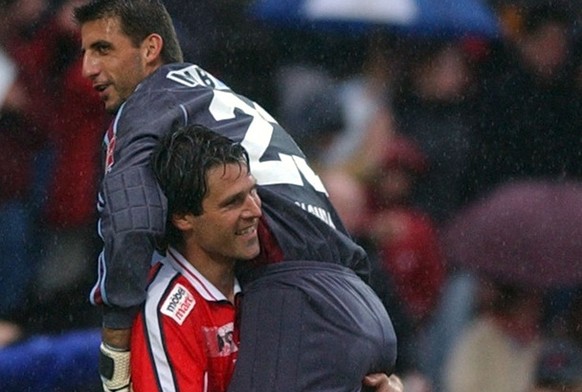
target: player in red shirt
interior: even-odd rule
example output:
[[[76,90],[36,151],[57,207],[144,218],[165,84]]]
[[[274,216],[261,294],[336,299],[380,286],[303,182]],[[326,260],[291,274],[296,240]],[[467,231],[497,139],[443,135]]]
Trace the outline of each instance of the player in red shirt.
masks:
[[[146,301],[133,324],[131,342],[131,375],[133,390],[141,392],[177,391],[202,392],[226,392],[232,376],[240,342],[236,314],[237,295],[241,292],[235,273],[235,262],[254,259],[260,252],[258,229],[262,211],[255,178],[250,174],[248,156],[242,145],[199,125],[179,129],[167,136],[153,154],[152,163],[153,171],[168,201],[168,220],[166,233],[167,257],[153,266]],[[388,377],[384,374],[373,374],[366,377],[363,383],[376,391],[393,392],[402,391],[402,382],[395,376]]]
[[[157,150],[153,158],[154,172],[168,200],[168,242],[167,257],[154,266],[145,304],[134,323],[131,345],[131,365],[134,390],[142,392],[158,391],[225,392],[232,375],[238,349],[238,332],[235,328],[235,297],[241,290],[234,273],[236,260],[250,260],[260,252],[257,229],[261,211],[261,202],[256,190],[256,182],[248,170],[248,156],[241,145],[199,126],[174,134],[176,142]],[[183,155],[175,155],[171,148],[180,149],[188,159],[182,161]],[[182,162],[187,162],[187,171],[183,170]]]

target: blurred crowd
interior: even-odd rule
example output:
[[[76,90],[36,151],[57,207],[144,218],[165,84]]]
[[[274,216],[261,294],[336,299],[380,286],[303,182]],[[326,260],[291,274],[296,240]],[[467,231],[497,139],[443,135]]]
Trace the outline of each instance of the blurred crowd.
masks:
[[[409,392],[485,392],[582,391],[582,283],[539,288],[474,272],[467,261],[455,260],[441,237],[466,208],[485,199],[501,186],[517,181],[582,182],[582,17],[575,2],[509,1],[489,3],[500,23],[500,36],[402,36],[382,28],[356,37],[321,31],[300,31],[273,27],[248,17],[248,1],[213,0],[192,2],[169,0],[165,1],[175,21],[187,61],[197,63],[267,109],[293,135],[319,173],[347,227],[369,253],[373,263],[372,284],[392,316],[399,340],[398,370]],[[0,353],[38,334],[62,334],[68,331],[97,327],[100,317],[87,301],[100,246],[96,229],[96,195],[101,173],[101,143],[109,118],[94,91],[81,74],[79,32],[72,19],[72,9],[85,0],[0,0]],[[527,260],[513,260],[528,269]]]

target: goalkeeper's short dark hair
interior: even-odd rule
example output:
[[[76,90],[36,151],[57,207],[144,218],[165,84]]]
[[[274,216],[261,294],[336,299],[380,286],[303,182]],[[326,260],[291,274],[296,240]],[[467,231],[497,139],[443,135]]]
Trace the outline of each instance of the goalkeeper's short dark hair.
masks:
[[[161,0],[92,0],[74,9],[74,15],[77,22],[81,25],[90,22],[110,18],[118,18],[122,30],[131,40],[135,47],[139,47],[145,38],[153,33],[159,34],[163,40],[163,45],[161,53],[161,58],[165,64],[179,62],[183,62],[183,54],[172,19],[166,8]]]

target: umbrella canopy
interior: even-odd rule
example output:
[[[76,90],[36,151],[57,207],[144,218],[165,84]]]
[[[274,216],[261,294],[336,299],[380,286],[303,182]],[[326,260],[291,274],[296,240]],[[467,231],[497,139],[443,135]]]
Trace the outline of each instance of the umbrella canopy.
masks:
[[[546,288],[568,287],[582,284],[582,184],[578,182],[517,182],[503,185],[484,199],[468,207],[458,215],[444,233],[443,245],[449,259],[452,263],[464,266],[503,282],[529,287]]]
[[[359,32],[366,31],[373,27],[382,26],[389,27],[397,31],[414,35],[442,36],[470,34],[476,34],[488,37],[495,37],[498,32],[497,19],[484,0],[315,0],[253,0],[251,8],[252,15],[262,20],[285,27],[325,29],[334,28],[346,32]]]

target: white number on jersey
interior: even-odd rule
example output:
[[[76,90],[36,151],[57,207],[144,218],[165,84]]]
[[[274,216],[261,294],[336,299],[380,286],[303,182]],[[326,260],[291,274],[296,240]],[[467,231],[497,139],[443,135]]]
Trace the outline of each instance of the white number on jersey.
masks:
[[[241,144],[248,152],[251,163],[252,171],[259,185],[288,184],[304,186],[301,173],[316,191],[328,194],[321,180],[311,169],[304,158],[279,152],[279,160],[260,161],[269,146],[274,129],[272,124],[277,122],[263,109],[258,104],[249,105],[230,91],[214,90],[214,95],[209,110],[216,121],[220,121],[235,118],[235,108],[240,110],[253,118]]]

